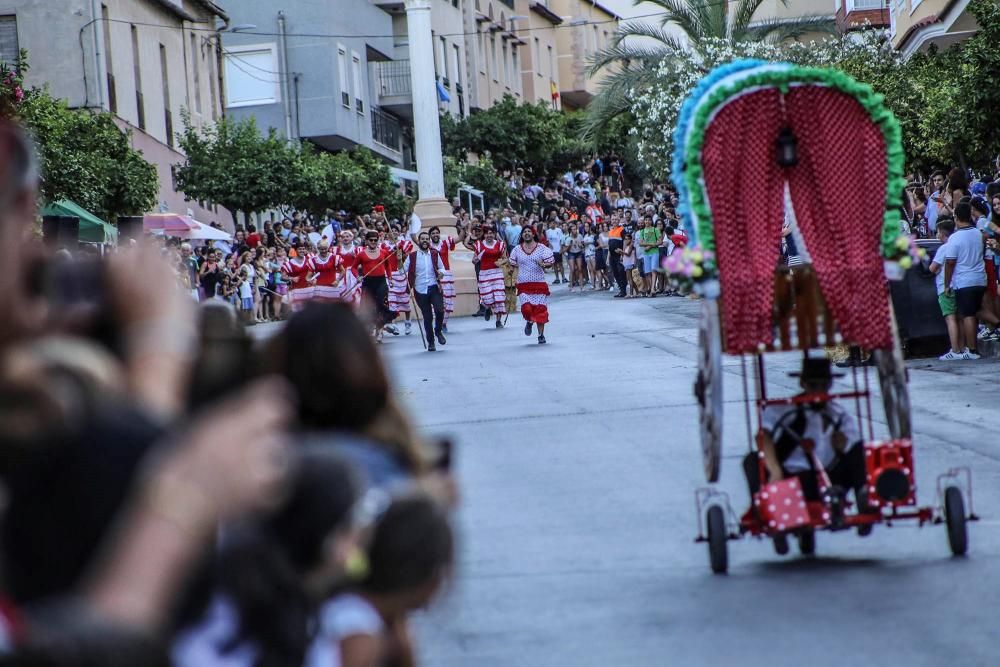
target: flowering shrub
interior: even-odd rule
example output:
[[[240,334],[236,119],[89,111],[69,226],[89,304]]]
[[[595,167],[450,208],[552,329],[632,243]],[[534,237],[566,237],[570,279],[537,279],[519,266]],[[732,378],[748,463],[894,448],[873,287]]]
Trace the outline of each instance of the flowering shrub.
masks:
[[[647,89],[634,92],[631,110],[638,121],[629,131],[637,139],[639,154],[654,176],[663,177],[669,174],[673,145],[673,133],[683,101],[704,75],[718,66],[742,59],[789,62],[794,64],[824,67],[834,66],[857,59],[901,61],[901,56],[892,50],[881,31],[866,29],[841,38],[830,38],[817,41],[774,44],[763,42],[742,42],[732,43],[726,40],[709,38],[700,42],[697,51],[667,48],[658,70],[654,84]]]
[[[18,110],[24,99],[23,76],[27,69],[26,52],[22,50],[16,62],[12,66],[0,61],[0,117],[11,118],[18,116]]]

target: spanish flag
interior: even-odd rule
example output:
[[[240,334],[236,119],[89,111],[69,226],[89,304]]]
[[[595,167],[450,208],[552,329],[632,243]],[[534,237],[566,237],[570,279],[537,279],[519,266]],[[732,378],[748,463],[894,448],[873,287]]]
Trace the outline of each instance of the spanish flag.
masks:
[[[550,81],[550,91],[551,99],[555,101],[559,99],[559,94],[558,89],[554,81]]]

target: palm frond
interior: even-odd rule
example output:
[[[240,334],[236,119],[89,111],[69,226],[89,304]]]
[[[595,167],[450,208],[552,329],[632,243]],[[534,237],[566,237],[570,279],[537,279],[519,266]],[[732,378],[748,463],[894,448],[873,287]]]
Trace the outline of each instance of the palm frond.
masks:
[[[806,34],[817,32],[835,34],[837,29],[835,20],[827,16],[815,15],[791,19],[780,19],[774,18],[765,20],[748,27],[743,39],[776,43],[791,39],[795,39]]]
[[[597,93],[590,101],[587,107],[587,115],[583,124],[582,139],[591,140],[608,126],[615,117],[629,110],[636,91],[646,88],[656,79],[656,69],[651,67],[626,66],[611,73],[599,83]]]
[[[646,24],[624,24],[610,45],[601,49],[589,58],[589,75],[593,76],[604,67],[617,63],[635,62],[649,64],[657,62],[670,50],[677,51],[684,49],[684,44],[669,31],[657,26]],[[638,38],[645,38],[653,41],[635,43]]]
[[[736,10],[729,25],[730,27],[729,33],[730,37],[737,37],[744,34],[753,22],[753,18],[763,2],[763,0],[740,0]],[[787,6],[787,0],[781,0],[782,4]]]
[[[653,4],[664,11],[660,23],[663,28],[672,24],[676,26],[686,35],[693,40],[703,33],[703,16],[699,13],[704,9],[701,0],[647,0],[634,2],[637,4]]]

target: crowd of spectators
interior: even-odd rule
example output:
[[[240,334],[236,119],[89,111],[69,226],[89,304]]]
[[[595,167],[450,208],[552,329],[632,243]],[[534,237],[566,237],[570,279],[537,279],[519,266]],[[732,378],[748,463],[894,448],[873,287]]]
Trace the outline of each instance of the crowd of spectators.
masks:
[[[239,323],[233,306],[214,298],[197,305],[192,297],[209,283],[216,294],[248,265],[242,255],[287,251],[314,231],[292,220],[289,231],[247,228],[230,249],[209,253],[182,245],[125,244],[99,258],[71,247],[52,249],[36,237],[37,173],[31,147],[17,127],[0,121],[0,295],[6,316],[0,332],[0,662],[15,665],[137,665],[342,666],[413,665],[418,662],[408,624],[411,612],[427,605],[448,581],[456,552],[449,513],[457,501],[448,445],[420,440],[394,395],[371,333],[347,304],[312,303],[293,315],[277,335],[257,343]],[[235,253],[241,262],[223,270]]]

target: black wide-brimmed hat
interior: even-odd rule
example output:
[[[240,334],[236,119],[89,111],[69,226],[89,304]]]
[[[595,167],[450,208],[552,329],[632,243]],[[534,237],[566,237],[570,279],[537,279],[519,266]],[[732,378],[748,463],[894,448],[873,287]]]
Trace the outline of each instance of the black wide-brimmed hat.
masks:
[[[802,366],[800,372],[789,372],[788,375],[792,377],[801,377],[812,380],[831,380],[837,377],[843,377],[844,373],[832,372],[831,361],[827,358],[815,358],[805,357],[802,362]]]

